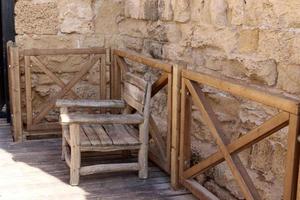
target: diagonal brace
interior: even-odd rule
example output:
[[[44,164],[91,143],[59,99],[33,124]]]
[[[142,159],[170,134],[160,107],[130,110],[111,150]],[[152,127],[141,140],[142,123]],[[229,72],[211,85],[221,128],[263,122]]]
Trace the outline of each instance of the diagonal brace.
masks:
[[[244,196],[247,200],[256,200],[261,199],[250,177],[242,163],[238,155],[231,155],[227,149],[227,145],[231,142],[226,136],[223,131],[216,116],[200,88],[197,84],[190,81],[186,79],[185,83],[190,92],[195,104],[200,110],[216,142],[226,161],[242,192]]]

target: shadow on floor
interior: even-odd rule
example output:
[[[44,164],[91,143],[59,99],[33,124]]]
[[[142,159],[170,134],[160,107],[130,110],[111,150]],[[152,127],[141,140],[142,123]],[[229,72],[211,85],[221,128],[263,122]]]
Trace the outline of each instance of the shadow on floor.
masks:
[[[177,200],[189,200],[196,199],[185,190],[173,191],[170,186],[168,176],[152,164],[149,170],[150,177],[146,180],[140,180],[135,172],[127,172],[108,174],[102,174],[86,176],[81,176],[79,187],[73,187],[68,184],[69,180],[69,170],[63,161],[60,160],[61,150],[61,139],[48,139],[27,141],[20,144],[13,143],[10,135],[8,126],[0,125],[0,199],[70,199],[75,200],[79,199],[122,200],[128,199],[153,200],[168,199]],[[99,155],[90,155],[83,158],[83,165],[88,164],[105,163],[108,159],[112,162],[117,162],[124,158],[117,155],[109,158],[107,155],[99,157]]]

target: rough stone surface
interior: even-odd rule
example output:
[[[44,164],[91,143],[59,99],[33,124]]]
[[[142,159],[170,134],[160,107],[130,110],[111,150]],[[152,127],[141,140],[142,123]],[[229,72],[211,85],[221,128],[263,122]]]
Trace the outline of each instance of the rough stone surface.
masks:
[[[265,89],[300,97],[300,84],[299,80],[300,72],[300,4],[298,0],[263,0],[259,1],[249,0],[19,0],[16,4],[16,22],[17,42],[23,48],[69,48],[97,46],[122,48],[174,63],[180,62],[186,64],[188,69],[220,76],[232,78],[248,84],[256,84]],[[263,199],[271,200],[282,198],[284,172],[287,143],[287,128],[279,132],[239,154],[241,159],[258,189]],[[205,86],[203,90],[208,98],[226,134],[230,140],[235,140],[276,114],[278,110],[236,97]],[[223,163],[201,175],[197,177],[198,181],[222,199],[243,199],[240,191],[227,166]],[[198,110],[193,106],[192,142],[193,164],[216,152],[217,147]],[[69,81],[79,69],[79,63],[84,62],[86,57],[53,57],[40,59],[48,66],[65,82]],[[38,107],[44,99],[56,93],[59,89],[47,76],[35,69],[32,77],[34,86],[33,101]],[[98,79],[96,66],[90,74],[73,89],[85,98],[95,98],[98,92],[97,83]],[[153,99],[152,109],[164,137],[166,132],[166,91],[164,90]],[[155,77],[159,72],[134,63],[129,63],[133,68],[133,72],[137,74]],[[49,122],[54,119],[54,114],[46,118]],[[22,66],[25,61],[21,60]]]

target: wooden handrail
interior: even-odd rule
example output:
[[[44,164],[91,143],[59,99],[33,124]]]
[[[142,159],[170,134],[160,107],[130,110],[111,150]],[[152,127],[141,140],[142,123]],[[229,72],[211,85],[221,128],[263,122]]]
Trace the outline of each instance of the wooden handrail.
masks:
[[[71,54],[75,55],[82,54],[106,54],[106,49],[104,48],[98,48],[95,47],[91,48],[83,48],[65,49],[36,49],[38,48],[20,50],[20,55],[25,56],[32,56],[49,55],[67,55]]]
[[[151,67],[160,69],[168,73],[171,73],[172,71],[172,65],[168,63],[163,62],[150,58],[139,55],[135,53],[122,50],[114,49],[113,50],[113,54],[121,57],[130,59],[131,60],[139,63],[144,64]]]
[[[189,70],[183,70],[182,73],[183,78],[191,80],[201,84],[213,87],[240,97],[242,97],[270,106],[276,108],[298,115],[299,113],[299,105],[300,101],[292,98],[277,94],[271,93],[265,90],[244,84],[235,80],[216,77],[209,75],[201,73],[196,73]]]

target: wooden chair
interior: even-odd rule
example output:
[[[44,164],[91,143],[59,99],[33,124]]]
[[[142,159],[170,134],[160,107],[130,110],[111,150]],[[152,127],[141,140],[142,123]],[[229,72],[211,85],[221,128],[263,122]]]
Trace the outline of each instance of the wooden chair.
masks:
[[[70,169],[70,185],[79,185],[79,175],[87,175],[95,173],[99,173],[123,171],[139,171],[139,177],[145,180],[148,176],[148,152],[149,124],[151,89],[150,81],[146,81],[127,72],[123,78],[123,100],[58,100],[55,105],[60,108],[60,122],[62,125],[62,160],[65,160]],[[103,164],[88,166],[81,166],[81,152],[92,152],[90,151],[107,152],[118,151],[121,150],[138,150],[138,163]],[[104,109],[113,108],[123,109],[123,114],[87,114],[72,112],[67,112],[70,107],[88,107]],[[133,125],[139,125],[139,130],[133,127]],[[137,111],[134,114],[132,108]]]

